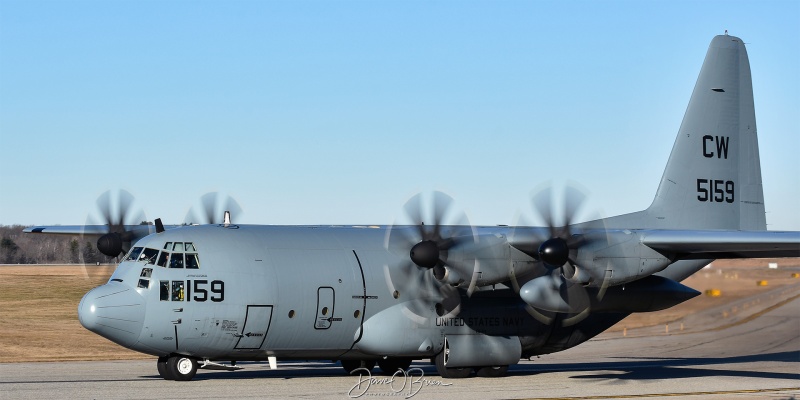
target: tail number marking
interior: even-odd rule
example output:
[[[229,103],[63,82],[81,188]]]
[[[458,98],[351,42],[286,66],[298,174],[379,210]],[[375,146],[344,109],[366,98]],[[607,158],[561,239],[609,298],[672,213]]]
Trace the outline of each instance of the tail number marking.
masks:
[[[702,137],[703,145],[703,156],[707,158],[712,158],[716,155],[717,158],[728,159],[728,151],[729,137],[723,136],[716,136],[706,135]]]
[[[735,198],[734,191],[735,185],[733,181],[729,181],[706,179],[697,179],[697,199],[702,202],[722,202],[733,203]]]

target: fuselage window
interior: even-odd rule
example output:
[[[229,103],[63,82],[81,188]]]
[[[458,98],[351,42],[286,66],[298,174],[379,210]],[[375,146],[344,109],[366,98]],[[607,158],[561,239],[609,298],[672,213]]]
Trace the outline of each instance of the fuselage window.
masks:
[[[166,242],[166,244],[165,244],[163,249],[166,250],[171,250],[172,246],[172,242]]]
[[[148,265],[149,264],[155,264],[157,256],[159,251],[155,249],[147,248],[145,248],[139,257],[139,261],[146,261]]]
[[[166,267],[169,260],[169,253],[165,251],[162,251],[158,260],[157,265],[160,267]]]
[[[183,242],[175,242],[173,246],[173,251],[183,251]]]
[[[125,261],[136,261],[138,258],[143,249],[143,247],[134,247],[129,254]]]
[[[184,281],[172,281],[172,301],[183,301],[184,297]]]
[[[169,292],[170,294],[169,285],[169,281],[160,281],[160,300],[163,301],[168,301],[169,299]]]
[[[190,242],[186,242],[184,248],[185,251],[188,252],[195,252],[196,250],[192,243]]]
[[[173,253],[169,264],[169,268],[184,268],[184,260],[183,253]]]

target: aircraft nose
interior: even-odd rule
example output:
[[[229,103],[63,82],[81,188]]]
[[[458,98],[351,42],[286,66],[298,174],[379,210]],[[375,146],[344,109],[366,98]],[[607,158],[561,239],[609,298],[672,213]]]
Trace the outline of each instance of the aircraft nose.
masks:
[[[84,295],[78,307],[79,322],[87,329],[123,346],[129,347],[136,343],[142,330],[145,311],[144,299],[134,289],[121,284],[113,282],[93,289]]]

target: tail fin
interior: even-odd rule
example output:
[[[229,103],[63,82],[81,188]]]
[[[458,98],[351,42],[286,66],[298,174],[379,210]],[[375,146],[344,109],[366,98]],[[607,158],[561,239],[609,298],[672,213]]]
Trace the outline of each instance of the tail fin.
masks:
[[[653,203],[645,211],[611,218],[605,221],[607,226],[650,229],[697,229],[766,230],[766,224],[750,67],[744,43],[736,37],[721,34],[713,39],[709,48]]]

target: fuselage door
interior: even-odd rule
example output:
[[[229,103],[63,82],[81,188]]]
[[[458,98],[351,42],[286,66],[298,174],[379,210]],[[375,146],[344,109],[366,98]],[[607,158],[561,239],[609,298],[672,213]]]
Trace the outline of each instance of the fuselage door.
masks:
[[[334,312],[334,289],[331,287],[319,287],[318,291],[316,320],[314,328],[319,330],[330,328],[333,320]]]
[[[270,324],[273,306],[269,305],[248,305],[244,324],[237,343],[234,349],[260,349],[266,338]]]

